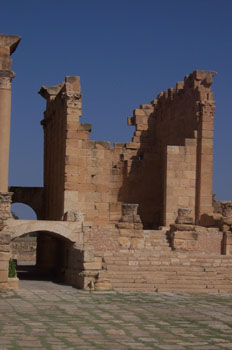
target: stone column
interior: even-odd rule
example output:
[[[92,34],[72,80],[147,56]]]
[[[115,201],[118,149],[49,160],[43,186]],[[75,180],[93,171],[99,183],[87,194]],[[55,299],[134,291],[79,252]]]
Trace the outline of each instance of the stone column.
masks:
[[[8,192],[8,179],[9,157],[10,130],[11,104],[11,82],[14,76],[14,72],[11,71],[11,65],[12,61],[10,58],[11,55],[15,50],[21,38],[17,36],[0,34],[0,192]]]
[[[8,281],[8,267],[10,256],[10,246],[11,236],[10,232],[1,232],[6,225],[6,221],[11,215],[10,206],[12,193],[8,192],[8,174],[9,154],[10,132],[11,102],[11,82],[14,74],[11,70],[11,61],[10,56],[15,50],[21,38],[17,36],[0,34],[0,290],[9,288]]]

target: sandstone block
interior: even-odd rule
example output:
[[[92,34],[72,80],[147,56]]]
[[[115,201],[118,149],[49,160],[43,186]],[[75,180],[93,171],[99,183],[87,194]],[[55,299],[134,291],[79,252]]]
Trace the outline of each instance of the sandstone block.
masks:
[[[194,179],[196,178],[196,174],[195,171],[188,170],[184,170],[183,173],[183,178],[186,179]]]
[[[8,278],[7,285],[8,283],[8,289],[18,290],[19,286],[19,280],[16,276],[15,278]],[[1,284],[0,287],[1,289]]]
[[[120,202],[116,202],[112,203],[113,202],[109,203],[109,211],[112,212],[120,212],[121,214],[121,212],[122,208],[121,210],[122,204]]]
[[[133,230],[134,228],[135,223],[134,225],[134,223],[124,222],[118,222],[116,225],[117,228],[122,229],[129,229]]]
[[[83,252],[83,261],[86,262],[94,262],[94,251],[91,249],[85,249]]]
[[[102,268],[102,262],[87,262],[83,264],[85,270],[101,270]]]
[[[9,281],[8,280],[8,269],[6,270],[0,270],[0,283],[5,282]],[[1,261],[0,264],[0,269],[2,268],[1,265]]]
[[[71,210],[67,211],[64,215],[63,221],[64,219],[64,221],[77,222],[83,222],[84,218],[82,213],[80,211],[74,210]]]
[[[133,220],[137,228],[142,228],[142,226],[141,219],[139,215],[133,215]]]
[[[176,222],[178,224],[188,224],[192,225],[194,222],[193,223],[193,218],[191,217],[177,217]]]
[[[99,279],[95,282],[94,287],[95,291],[108,291],[112,290],[112,285],[109,279],[105,279],[101,278],[102,279]]]
[[[142,116],[142,117],[146,115],[145,111],[142,109],[135,109],[133,112],[134,116]]]
[[[8,271],[9,263],[8,261],[0,261],[0,270],[3,270]]]
[[[5,245],[1,245],[0,243],[0,252],[10,252],[10,245],[9,244]]]
[[[11,240],[11,234],[9,233],[0,233],[0,244],[9,244]]]
[[[8,290],[9,289],[8,282],[1,282],[0,280],[0,290]]]
[[[141,145],[140,143],[133,142],[130,142],[126,143],[126,148],[129,149],[139,149]]]
[[[121,216],[121,214],[110,213],[109,216],[110,221],[118,222],[120,220]]]
[[[176,231],[175,234],[175,239],[179,239],[192,240],[197,240],[198,238],[198,233],[194,231]]]
[[[131,241],[131,249],[143,249],[144,247],[144,239],[142,238],[132,238]]]
[[[231,226],[232,224],[232,216],[228,217],[225,217],[221,218],[221,223],[225,225]]]
[[[131,239],[128,237],[119,237],[118,240],[119,243],[122,248],[126,248],[129,249],[131,244]]]
[[[171,229],[177,231],[195,231],[195,226],[190,224],[176,224],[178,223],[170,225]]]
[[[66,130],[69,131],[77,131],[78,127],[78,124],[80,124],[76,121],[68,121],[66,126]]]
[[[198,246],[198,242],[194,240],[188,240],[187,243],[187,247],[186,245],[187,250],[192,251],[196,251]]]
[[[9,261],[10,258],[10,254],[5,252],[0,252],[0,264],[2,260],[3,261]]]
[[[134,234],[134,230],[128,229],[119,229],[119,232],[120,236],[125,237],[132,237]]]
[[[139,238],[140,236],[140,238],[143,237],[144,237],[144,231],[142,229],[138,229],[133,231],[133,236],[131,237],[135,237]]]
[[[123,215],[120,221],[124,223],[124,222],[127,223],[134,223],[134,219],[133,215]]]

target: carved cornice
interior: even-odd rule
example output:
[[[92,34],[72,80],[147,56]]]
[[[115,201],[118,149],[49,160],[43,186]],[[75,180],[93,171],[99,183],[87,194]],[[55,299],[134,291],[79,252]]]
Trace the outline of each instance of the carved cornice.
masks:
[[[21,37],[20,36],[5,34],[0,34],[0,48],[7,48],[9,56],[15,51],[21,39]]]
[[[80,93],[76,93],[64,91],[61,94],[61,98],[66,101],[68,107],[77,108],[81,109],[82,94]]]

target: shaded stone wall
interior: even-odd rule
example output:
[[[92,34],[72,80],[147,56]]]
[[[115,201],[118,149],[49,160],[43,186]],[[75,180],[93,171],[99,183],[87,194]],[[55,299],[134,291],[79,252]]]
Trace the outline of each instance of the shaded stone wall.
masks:
[[[154,214],[160,223],[169,225],[170,221],[166,219],[171,214],[166,206],[167,180],[170,174],[166,174],[166,169],[174,171],[172,178],[176,181],[175,188],[183,187],[183,171],[185,169],[186,189],[190,188],[191,206],[185,194],[179,206],[187,204],[194,208],[197,221],[201,214],[212,211],[212,168],[213,156],[212,149],[214,107],[213,94],[211,90],[212,78],[215,73],[206,71],[196,71],[185,77],[184,82],[178,82],[175,89],[169,89],[158,95],[151,105],[141,105],[140,109],[134,110],[134,116],[129,119],[129,123],[137,127],[130,147],[137,149],[136,159],[143,159],[140,167],[143,171],[140,177],[136,175],[138,167],[129,171],[133,179],[130,192],[134,189],[133,198],[139,197],[139,212],[143,222],[149,222]],[[174,154],[171,160],[169,155],[166,159],[167,146],[181,146],[186,147],[186,139],[196,140],[197,151],[183,151],[190,156],[174,161]],[[177,201],[175,192],[169,199]],[[195,179],[195,194],[193,197],[192,190]],[[182,169],[181,162],[188,162]],[[177,183],[182,181],[182,187]],[[189,177],[187,174],[189,164]],[[179,152],[176,147],[176,154]],[[194,163],[197,164],[194,170]],[[171,163],[168,166],[169,159]],[[153,222],[156,221],[153,216]]]
[[[36,261],[36,257],[37,239],[36,237],[19,237],[12,241],[11,246],[11,258],[16,259],[18,264],[19,263],[24,263],[28,262],[29,264],[34,263],[35,265]]]

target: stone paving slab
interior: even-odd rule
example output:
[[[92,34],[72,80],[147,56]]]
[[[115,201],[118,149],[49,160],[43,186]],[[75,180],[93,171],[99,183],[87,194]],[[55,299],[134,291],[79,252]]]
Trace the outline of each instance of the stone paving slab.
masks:
[[[100,349],[115,350],[149,350],[153,349],[174,350],[221,350],[232,349],[232,295],[189,295],[166,293],[126,293],[104,292],[86,292],[77,290],[71,287],[55,284],[51,282],[33,281],[21,281],[21,288],[17,291],[0,291],[0,350],[32,349],[65,350],[77,349],[86,350]]]

